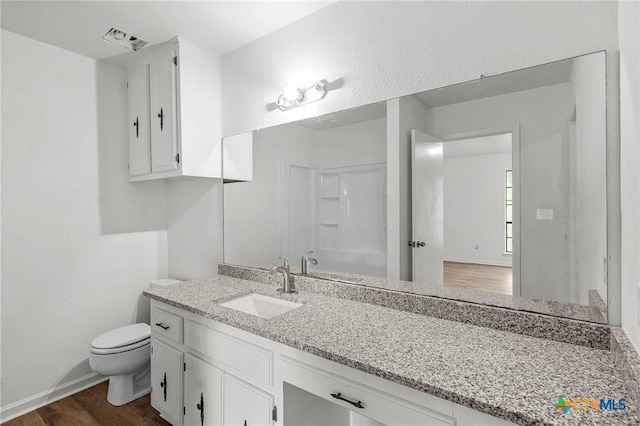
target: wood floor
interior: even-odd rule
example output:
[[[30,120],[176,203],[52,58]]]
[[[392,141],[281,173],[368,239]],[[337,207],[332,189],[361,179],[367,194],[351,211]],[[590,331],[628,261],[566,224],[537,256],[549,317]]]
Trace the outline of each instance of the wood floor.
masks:
[[[94,426],[98,425],[105,426],[151,425],[166,426],[170,424],[160,417],[158,412],[151,407],[149,395],[140,398],[128,404],[116,408],[106,401],[108,382],[104,382],[73,395],[55,402],[2,424],[4,426],[37,426],[41,425],[64,426]]]
[[[512,295],[512,268],[510,267],[454,262],[445,261],[444,264],[444,286],[453,287],[465,288],[507,295]]]

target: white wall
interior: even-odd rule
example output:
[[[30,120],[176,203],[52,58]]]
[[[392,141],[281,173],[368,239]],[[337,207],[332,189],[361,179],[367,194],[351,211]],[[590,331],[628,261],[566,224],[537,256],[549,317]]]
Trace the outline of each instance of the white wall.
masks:
[[[615,51],[617,47],[618,2],[437,2],[338,2],[295,23],[221,57],[221,72],[223,83],[223,134],[228,135],[366,104],[477,78],[481,74],[491,75],[601,50]],[[340,80],[337,89],[330,91],[323,101],[285,112],[267,108],[286,85],[296,80],[311,80],[323,77],[330,81]],[[608,139],[616,138],[615,125],[617,110],[611,109],[617,101],[616,95],[608,92]],[[615,67],[608,68],[608,87],[616,86]],[[617,286],[616,271],[609,268],[610,285]],[[615,235],[609,235],[609,244],[615,241]],[[616,252],[612,253],[614,269]]]
[[[613,2],[473,2],[421,1],[417,2],[337,2],[284,28],[221,57],[221,71],[223,86],[224,135],[230,135],[383,100],[477,78],[481,74],[491,75],[600,50],[617,48],[617,4]],[[315,78],[324,78],[330,81],[342,79],[342,86],[329,92],[325,100],[286,112],[266,108],[289,83],[298,80],[311,81]]]
[[[415,129],[426,133],[426,108],[414,95],[401,98],[389,100],[387,104],[387,183],[388,205],[387,217],[388,223],[388,236],[387,250],[388,262],[387,277],[393,279],[412,280],[412,250],[407,243],[413,239],[412,232],[412,205],[411,198],[412,194],[411,155],[411,130]]]
[[[314,131],[295,125],[266,129],[262,131],[254,132],[253,151],[253,182],[224,184],[224,259],[226,263],[249,265],[259,267],[271,267],[281,262],[277,258],[282,254],[281,245],[282,199],[282,188],[284,176],[284,168],[292,164],[302,166],[315,167],[315,149],[316,136]]]
[[[445,142],[443,171],[444,177],[444,261],[451,261],[506,266],[511,266],[511,255],[504,255],[505,249],[505,171],[512,168],[512,153],[504,153],[447,157],[447,144],[452,142]]]
[[[441,136],[489,129],[520,128],[520,210],[521,236],[520,240],[521,280],[521,295],[525,297],[549,299],[564,302],[572,301],[569,286],[569,246],[567,238],[569,227],[568,172],[568,127],[571,105],[570,87],[568,83],[551,86],[429,109],[427,116],[428,133],[437,136]],[[554,209],[554,221],[536,220],[536,212],[538,208]],[[519,251],[514,246],[514,257]]]
[[[134,186],[126,182],[126,122],[123,107],[126,103],[126,76],[123,70],[2,30],[2,219],[3,223],[2,246],[2,417],[26,405],[46,401],[47,391],[80,381],[89,374],[88,356],[91,340],[108,329],[136,322],[144,312],[141,292],[152,278],[167,275],[167,239],[165,231],[149,230],[164,225],[166,218],[162,208],[163,190],[160,184]]]
[[[297,213],[289,202],[287,190],[283,192],[283,185],[289,181],[288,169],[291,164],[308,168],[335,167],[380,162],[384,162],[386,156],[385,119],[381,118],[324,130],[313,130],[297,125],[285,125],[254,132],[253,154],[254,178],[252,182],[228,184],[224,185],[225,215],[224,229],[225,233],[224,258],[226,263],[249,265],[267,268],[279,263],[278,256],[284,254],[292,257],[292,266],[298,269],[299,257],[290,253],[290,248],[298,246],[291,241],[296,240],[296,235],[289,235],[288,227],[283,228],[282,223],[290,223],[289,214],[307,214],[306,205]]]
[[[221,179],[196,178],[169,179],[166,184],[167,188],[167,203],[168,273],[169,277],[185,280],[217,274],[217,265],[222,262],[223,257],[222,204],[222,183]]]
[[[316,135],[316,158],[318,167],[335,167],[382,162],[386,162],[386,118],[380,118],[362,122],[318,131]]]
[[[606,162],[602,160],[606,157],[606,73],[605,54],[600,54],[583,56],[574,60],[571,72],[571,87],[575,105],[575,153],[569,157],[576,160],[576,190],[577,224],[576,235],[578,268],[577,272],[578,292],[578,303],[588,304],[588,290],[597,289],[603,300],[607,300],[607,287],[605,279],[605,260],[607,255],[606,206]]]
[[[620,56],[620,93],[621,161],[621,182],[622,248],[622,326],[637,350],[640,351],[640,336],[638,295],[640,283],[640,171],[639,166],[640,160],[640,2],[620,2],[618,21]]]

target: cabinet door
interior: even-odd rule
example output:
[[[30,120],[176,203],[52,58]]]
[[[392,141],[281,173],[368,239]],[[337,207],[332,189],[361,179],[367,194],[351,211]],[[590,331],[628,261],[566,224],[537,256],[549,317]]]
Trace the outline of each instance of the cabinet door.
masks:
[[[185,396],[184,425],[216,426],[222,425],[222,388],[223,376],[222,372],[210,364],[199,359],[189,354],[185,355],[185,362],[186,366],[184,388]]]
[[[151,405],[159,411],[180,422],[182,411],[182,352],[172,347],[157,339],[153,339],[152,345],[151,362],[151,384],[152,388],[151,399]]]
[[[272,424],[273,396],[266,393],[232,376],[225,374],[224,379],[224,406],[223,413],[225,426],[263,426]]]
[[[173,59],[177,57],[177,51],[173,49],[168,49],[159,56],[155,61],[150,64],[150,103],[151,125],[151,148],[152,172],[157,173],[178,170],[178,160],[176,156],[178,152],[177,139],[177,112],[176,105],[177,95],[176,64]]]
[[[150,152],[149,141],[148,120],[148,68],[145,66],[131,72],[128,77],[128,123],[129,157],[129,176],[137,176],[151,173]]]

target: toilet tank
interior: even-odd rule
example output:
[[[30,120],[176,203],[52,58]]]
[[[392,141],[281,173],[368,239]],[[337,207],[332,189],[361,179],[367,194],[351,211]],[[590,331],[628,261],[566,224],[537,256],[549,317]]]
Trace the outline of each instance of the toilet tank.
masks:
[[[157,288],[166,286],[172,284],[178,283],[182,283],[183,281],[175,279],[169,278],[165,278],[163,279],[155,279],[150,281],[149,287],[152,288]]]

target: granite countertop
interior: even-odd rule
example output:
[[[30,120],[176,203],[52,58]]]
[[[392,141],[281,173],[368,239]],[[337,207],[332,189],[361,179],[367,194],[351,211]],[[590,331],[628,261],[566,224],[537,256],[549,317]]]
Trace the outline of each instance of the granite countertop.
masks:
[[[638,410],[632,405],[626,411],[580,411],[573,409],[565,414],[555,408],[559,395],[566,400],[577,398],[627,398],[627,406],[631,402],[626,392],[623,376],[617,371],[613,354],[609,351],[580,346],[426,316],[370,304],[305,292],[290,295],[278,293],[274,286],[220,275],[214,277],[147,290],[143,293],[151,298],[272,340],[519,424],[588,425],[639,424]],[[250,293],[256,293],[303,303],[300,307],[271,319],[263,319],[217,305],[222,302]]]
[[[314,269],[309,276],[355,284],[363,283],[368,286],[420,295],[437,297],[511,309],[532,312],[561,317],[606,324],[606,318],[598,306],[555,302],[548,300],[527,298],[493,293],[466,288],[446,287],[446,286],[376,277],[347,273],[318,270]],[[595,296],[598,292],[593,290]]]

